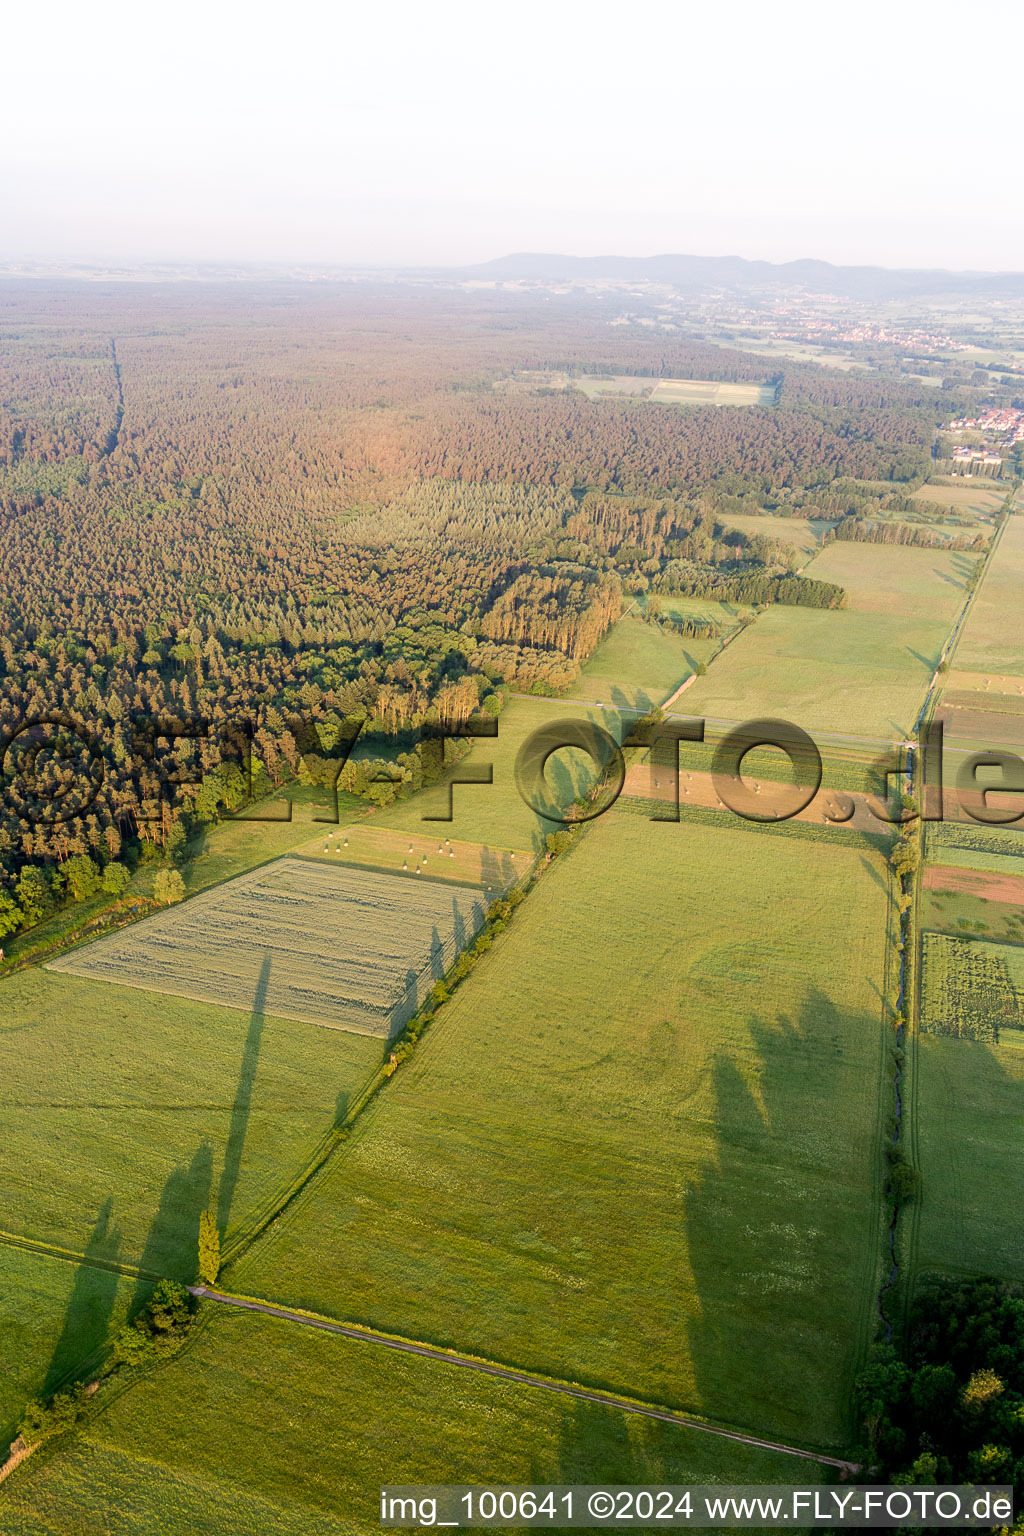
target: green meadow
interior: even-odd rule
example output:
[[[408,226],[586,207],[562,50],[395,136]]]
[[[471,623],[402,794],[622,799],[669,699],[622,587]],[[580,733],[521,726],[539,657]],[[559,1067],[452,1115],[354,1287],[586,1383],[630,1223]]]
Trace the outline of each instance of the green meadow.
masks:
[[[620,620],[599,644],[566,696],[571,699],[630,707],[645,710],[662,703],[688,677],[695,673],[699,662],[708,662],[720,644],[720,640],[677,636],[641,619],[628,616]]]
[[[28,1399],[53,1392],[98,1357],[104,1348],[109,1331],[120,1327],[133,1300],[151,1288],[113,1271],[81,1265],[0,1242],[0,1411],[0,1463],[4,1458]],[[94,1246],[94,1258],[115,1247],[112,1221],[108,1215],[106,1232]]]
[[[452,786],[451,822],[425,819],[448,811],[447,783],[395,803],[371,817],[373,826],[400,829],[414,835],[433,833],[459,841],[476,843],[493,852],[518,849],[534,851],[542,850],[546,836],[561,825],[529,806],[516,788],[515,765],[519,752],[534,731],[564,720],[593,722],[619,741],[636,717],[635,711],[610,704],[606,709],[573,700],[517,697],[510,702],[498,719],[498,736],[474,741],[472,753],[455,773],[476,771],[478,765],[492,767],[493,781]],[[547,765],[551,799],[541,804],[569,808],[575,795],[582,792],[592,780],[591,759],[571,749],[561,749]]]
[[[978,556],[959,552],[836,541],[824,548],[804,573],[817,580],[833,582],[845,588],[847,609],[908,620],[948,621],[951,626],[967,595],[967,583],[978,562]]]
[[[832,520],[768,515],[723,514],[716,514],[716,520],[728,529],[738,530],[752,538],[760,535],[796,546],[809,557],[820,549],[823,536],[833,525]]]
[[[6,1536],[57,1536],[70,1531],[101,1531],[117,1536],[245,1536],[271,1530],[286,1536],[371,1536],[380,1530],[379,1491],[382,1485],[479,1482],[744,1483],[822,1483],[825,1469],[803,1461],[448,1366],[352,1342],[283,1321],[209,1308],[200,1332],[178,1357],[120,1396],[90,1420],[84,1434],[55,1457],[33,1456],[3,1489],[0,1528]]]
[[[919,1163],[923,1184],[915,1262],[917,1272],[944,1271],[966,1274],[990,1274],[1006,1280],[1024,1281],[1024,1161],[1019,1154],[1024,1133],[1024,1031],[1002,1030],[999,1045],[922,1035],[918,1041],[916,1113]]]
[[[959,669],[1013,675],[1024,675],[1024,606],[1021,602],[1021,589],[1024,582],[1024,516],[1010,516],[1004,527],[956,648],[954,665]]]
[[[848,606],[838,610],[772,606],[731,642],[685,696],[686,712],[713,720],[746,720],[766,716],[786,718],[806,730],[887,740],[902,738],[911,729],[955,618],[963,602],[973,561],[964,555],[900,547],[836,543],[829,546],[806,567],[805,575],[845,586]]]
[[[889,899],[881,860],[835,843],[760,835],[730,826],[664,825],[622,812],[603,818],[551,869],[342,1147],[322,1174],[227,1274],[238,1289],[583,1382],[616,1388],[780,1437],[832,1447],[846,1440],[848,1392],[869,1332],[880,1250],[878,1117],[885,1050],[879,1007]]]
[[[5,1156],[3,1228],[15,1235],[180,1278],[194,1277],[199,1211],[210,1204],[229,1238],[246,1227],[311,1157],[381,1060],[382,1043],[372,1038],[32,968],[2,982],[4,1010],[0,1033],[0,1138]]]

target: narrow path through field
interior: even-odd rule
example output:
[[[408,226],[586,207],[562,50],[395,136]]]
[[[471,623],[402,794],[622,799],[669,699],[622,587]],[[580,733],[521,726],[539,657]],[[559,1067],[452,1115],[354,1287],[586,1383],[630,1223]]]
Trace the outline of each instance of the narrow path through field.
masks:
[[[372,1344],[476,1371],[529,1386],[582,1399],[713,1435],[755,1447],[789,1455],[839,1469],[845,1474],[858,1472],[859,1467],[854,1463],[715,1425],[671,1411],[647,1405],[609,1393],[546,1379],[494,1363],[359,1327],[301,1313],[260,1301],[232,1296],[200,1284],[188,1288],[196,1297],[233,1306],[338,1334],[353,1340]]]

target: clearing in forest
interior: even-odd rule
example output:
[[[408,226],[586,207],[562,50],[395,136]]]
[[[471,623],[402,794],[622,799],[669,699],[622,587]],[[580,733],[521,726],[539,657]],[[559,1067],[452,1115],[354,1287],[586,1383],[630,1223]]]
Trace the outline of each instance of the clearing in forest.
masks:
[[[51,963],[50,970],[247,1009],[266,966],[261,1008],[279,1017],[385,1037],[397,1034],[479,928],[486,910],[486,893],[431,881],[421,861],[419,876],[400,877],[288,856]]]
[[[769,406],[775,403],[776,385],[745,382],[709,381],[694,379],[663,379],[658,381],[650,396],[651,400],[657,402],[741,407],[755,405]]]
[[[823,536],[835,526],[832,520],[823,518],[808,518],[766,514],[761,516],[741,514],[716,513],[716,520],[728,529],[740,531],[753,538],[759,535],[794,545],[808,556],[820,549]]]

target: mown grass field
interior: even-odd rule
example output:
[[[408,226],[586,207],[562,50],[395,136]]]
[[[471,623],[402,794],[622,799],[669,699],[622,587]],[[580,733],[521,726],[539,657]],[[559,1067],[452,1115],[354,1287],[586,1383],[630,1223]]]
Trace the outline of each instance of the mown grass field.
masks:
[[[1005,1030],[998,1045],[922,1035],[918,1044],[918,1086],[916,1106],[919,1160],[923,1183],[916,1257],[917,1272],[948,1271],[965,1274],[986,1274],[1024,1282],[1024,1162],[1020,1151],[1024,1134],[1024,1032]]]
[[[273,819],[224,820],[195,834],[183,872],[189,896],[289,852],[310,838],[313,818],[332,814],[322,791],[292,783],[245,814]],[[159,863],[139,864],[122,898],[116,899],[103,894],[65,908],[26,933],[7,938],[3,944],[7,964],[41,956],[74,941],[74,934],[90,921],[120,906],[136,904],[144,913],[152,896]],[[339,794],[339,816],[342,821],[366,815],[366,803],[350,795]],[[287,811],[289,801],[293,807],[291,822],[275,819]]]
[[[853,543],[830,545],[805,568],[806,575],[846,586],[849,606],[839,610],[771,606],[718,656],[707,673],[685,694],[686,712],[708,718],[742,721],[769,715],[789,720],[808,731],[901,740],[912,727],[956,614],[963,603],[969,565],[964,555]]]
[[[628,616],[618,622],[597,647],[566,696],[570,699],[617,705],[643,710],[662,703],[686,678],[694,674],[699,662],[707,663],[720,644],[720,640],[677,636],[639,618]]]
[[[227,1275],[237,1288],[566,1377],[620,1388],[781,1437],[835,1445],[847,1436],[847,1394],[869,1326],[879,1259],[877,1123],[883,1048],[879,1001],[889,900],[882,861],[850,848],[690,823],[659,825],[613,812],[555,865],[357,1127],[325,1172]]]
[[[822,1482],[824,1469],[789,1458],[450,1367],[349,1342],[280,1321],[219,1309],[180,1357],[123,1395],[90,1423],[84,1436],[54,1457],[31,1458],[3,1489],[0,1527],[7,1536],[64,1536],[67,1531],[102,1531],[118,1536],[243,1536],[272,1531],[288,1536],[369,1536],[380,1529],[379,1492],[381,1485],[478,1482],[747,1483]]]
[[[238,1008],[253,1008],[287,1019],[387,1037],[398,1032],[483,923],[488,893],[430,880],[430,868],[445,861],[430,848],[402,878],[319,859],[282,858],[117,933],[80,948],[48,965],[48,969],[94,980]]]
[[[199,1211],[210,1204],[230,1239],[303,1167],[382,1059],[381,1040],[33,969],[4,980],[0,1042],[0,1135],[5,1165],[2,1227],[9,1232],[82,1253],[98,1242],[104,1257],[180,1278],[194,1277]]]
[[[478,886],[481,890],[498,893],[521,878],[533,864],[533,855],[525,849],[491,849],[475,843],[464,843],[451,838],[444,828],[434,833],[427,831],[409,834],[365,821],[329,830],[296,850],[303,858],[314,859],[335,865],[350,865],[394,873],[419,870],[433,882],[441,881]]]
[[[199,834],[195,851],[185,868],[187,893],[192,895],[296,849],[321,832],[336,830],[333,823],[315,826],[313,818],[327,818],[334,813],[323,789],[289,784],[277,795],[273,795],[247,810],[243,819],[222,821]],[[356,797],[339,793],[339,824],[366,815],[367,803]],[[275,819],[287,812],[290,803],[292,816],[290,821]],[[269,819],[244,819],[251,816]]]

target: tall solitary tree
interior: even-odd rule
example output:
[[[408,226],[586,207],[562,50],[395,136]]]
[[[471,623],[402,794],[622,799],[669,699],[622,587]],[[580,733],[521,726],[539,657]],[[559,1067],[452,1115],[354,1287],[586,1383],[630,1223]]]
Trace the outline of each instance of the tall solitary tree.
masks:
[[[175,870],[162,869],[157,872],[154,884],[154,895],[157,901],[167,904],[182,900],[185,893],[184,881],[179,871]]]
[[[214,1285],[218,1278],[220,1266],[220,1239],[215,1217],[210,1211],[204,1210],[200,1215],[198,1255],[199,1278],[207,1285]]]

